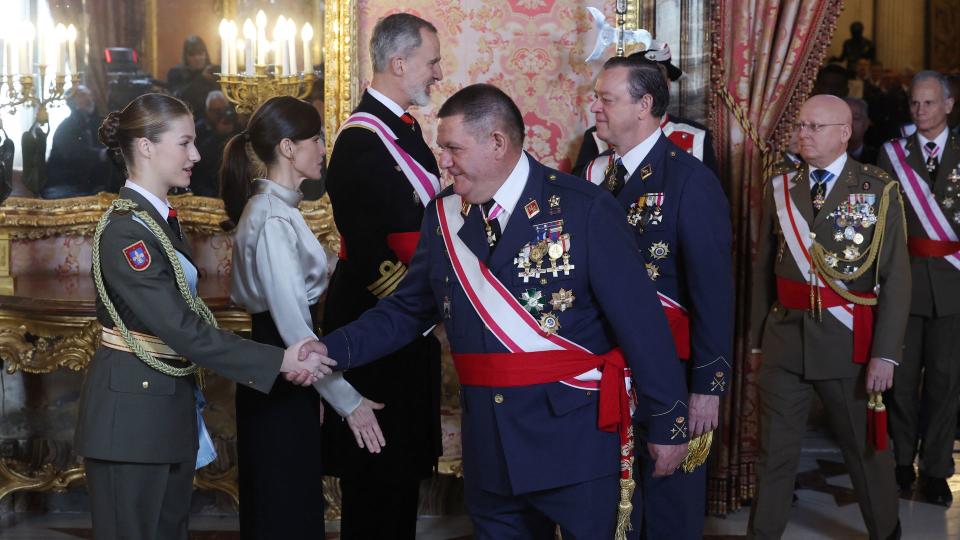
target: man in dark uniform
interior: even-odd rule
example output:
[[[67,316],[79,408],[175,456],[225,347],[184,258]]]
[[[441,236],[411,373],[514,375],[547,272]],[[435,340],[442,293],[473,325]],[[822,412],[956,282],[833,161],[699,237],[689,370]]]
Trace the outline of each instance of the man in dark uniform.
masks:
[[[592,179],[612,192],[626,212],[646,263],[647,274],[654,283],[673,332],[679,356],[683,361],[691,394],[689,399],[691,438],[703,435],[718,427],[720,399],[730,383],[730,360],[733,344],[733,293],[731,231],[728,203],[715,176],[705,165],[666,139],[659,122],[669,102],[668,84],[656,66],[621,57],[608,60],[596,83],[596,99],[593,106],[598,134],[624,154],[596,158],[611,165],[604,176]],[[702,539],[705,517],[706,467],[701,465],[692,471],[661,478],[652,477],[652,462],[641,452],[644,529],[645,538]]]
[[[810,403],[815,392],[821,398],[848,470],[870,539],[899,538],[898,504],[891,452],[887,449],[886,418],[875,404],[870,415],[867,408],[893,383],[894,372],[903,355],[902,346],[907,321],[910,278],[902,209],[897,183],[877,167],[857,163],[845,154],[852,121],[849,107],[837,96],[821,95],[810,98],[800,110],[797,130],[803,164],[775,171],[765,189],[753,280],[751,325],[752,364],[758,367],[757,382],[761,405],[760,454],[757,466],[757,491],[751,511],[748,538],[780,539],[787,524]]]
[[[477,539],[523,538],[552,540],[557,523],[565,538],[611,538],[618,526],[630,524],[629,499],[619,488],[630,490],[631,427],[628,382],[648,405],[644,414],[649,426],[648,452],[656,459],[655,476],[671,475],[686,454],[689,427],[685,386],[665,318],[649,281],[633,279],[645,267],[622,210],[608,193],[576,178],[545,167],[522,151],[524,128],[521,113],[509,97],[492,85],[471,85],[452,96],[439,111],[438,141],[442,164],[456,183],[428,205],[414,259],[396,291],[355,322],[324,337],[330,355],[348,370],[404,346],[437,321],[444,322],[461,385],[465,497]]]
[[[947,78],[937,72],[920,72],[912,81],[910,107],[917,131],[909,137],[892,140],[884,145],[879,162],[881,168],[898,178],[909,203],[906,212],[913,289],[903,365],[897,369],[894,388],[889,394],[890,424],[895,450],[897,479],[902,491],[910,491],[916,477],[913,464],[919,450],[919,468],[923,477],[922,492],[929,502],[949,506],[953,496],[946,480],[954,474],[953,444],[960,390],[960,362],[956,356],[960,345],[960,264],[958,235],[960,228],[960,138],[948,130],[947,115],[955,105]]]
[[[666,137],[677,146],[703,162],[715,175],[719,174],[711,133],[706,127],[694,121],[669,114],[664,110],[660,123],[660,127]],[[578,156],[572,169],[573,174],[584,177],[586,165],[599,155],[609,149],[610,145],[609,141],[604,141],[597,131],[596,125],[585,130]],[[631,60],[646,62],[661,66],[664,76],[670,81],[677,81],[684,73],[671,62],[671,54],[668,46],[665,42],[660,48],[634,53],[628,56]]]
[[[407,271],[426,204],[439,192],[439,171],[433,154],[423,139],[420,125],[406,109],[429,104],[430,87],[442,78],[438,35],[432,23],[402,12],[380,20],[374,29],[370,47],[374,73],[373,80],[354,112],[341,129],[332,152],[327,177],[327,187],[341,240],[341,256],[333,275],[325,303],[323,329],[326,334],[356,319],[380,299],[391,295]],[[342,506],[342,538],[411,538],[415,536],[419,482],[432,474],[441,450],[439,419],[440,348],[437,339],[427,335],[373,364],[346,372],[346,379],[363,395],[386,406],[376,413],[387,444],[378,455],[359,448],[346,424],[328,410],[323,448],[328,471],[341,478]]]

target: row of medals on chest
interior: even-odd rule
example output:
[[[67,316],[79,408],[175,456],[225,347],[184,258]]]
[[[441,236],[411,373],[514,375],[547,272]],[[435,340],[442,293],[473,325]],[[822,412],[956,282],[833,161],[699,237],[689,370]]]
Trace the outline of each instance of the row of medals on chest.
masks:
[[[946,194],[941,200],[942,207],[947,210],[953,210],[957,204],[960,197],[960,170],[956,168],[950,172],[947,178],[948,183],[945,189]],[[960,225],[960,210],[954,210],[952,216],[953,224]]]
[[[824,259],[831,268],[840,268],[845,273],[853,273],[860,269],[856,262],[863,258],[867,231],[876,225],[878,217],[875,210],[876,194],[870,193],[856,193],[850,195],[831,212],[827,215],[827,219],[831,224],[833,241],[840,244],[842,248],[839,253],[834,251],[828,251]],[[782,259],[784,247],[782,242],[778,258]]]
[[[570,234],[563,231],[563,219],[559,219],[535,225],[535,239],[522,247],[513,261],[524,284],[529,284],[531,279],[543,286],[549,283],[548,277],[570,276],[575,267],[570,260],[571,239]],[[551,294],[550,302],[546,302],[543,292],[534,286],[521,291],[519,300],[523,307],[534,317],[539,317],[538,323],[542,331],[548,334],[555,334],[560,328],[559,313],[571,308],[575,299],[573,291],[562,288]],[[559,209],[559,197],[557,201],[551,200],[551,208]]]

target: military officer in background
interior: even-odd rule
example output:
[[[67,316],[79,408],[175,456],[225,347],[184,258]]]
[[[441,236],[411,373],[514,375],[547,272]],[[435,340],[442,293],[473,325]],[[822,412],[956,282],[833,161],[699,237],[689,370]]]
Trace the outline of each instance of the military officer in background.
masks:
[[[902,491],[909,492],[916,477],[913,464],[919,450],[922,493],[929,502],[950,506],[953,497],[946,480],[954,473],[953,444],[960,390],[960,362],[957,357],[960,341],[960,244],[958,237],[960,225],[960,138],[948,131],[947,116],[955,104],[947,77],[928,71],[917,74],[911,83],[910,110],[918,131],[908,137],[893,140],[885,144],[880,154],[879,166],[898,179],[908,201],[906,213],[913,288],[903,365],[897,369],[894,387],[889,393],[890,425],[896,461],[896,477]]]
[[[820,396],[840,447],[871,539],[899,538],[900,530],[892,454],[887,448],[886,417],[876,398],[892,384],[894,371],[902,358],[902,345],[907,321],[910,278],[901,201],[897,183],[880,169],[854,161],[845,154],[852,123],[850,108],[836,96],[822,95],[811,97],[800,110],[797,127],[800,152],[806,164],[776,172],[766,184],[753,281],[751,339],[761,404],[761,449],[757,469],[757,491],[751,511],[748,538],[781,538],[787,523],[801,446],[813,392]]]
[[[719,172],[711,135],[706,127],[694,121],[668,114],[664,108],[660,121],[660,127],[665,136],[672,142],[704,163],[716,176]],[[597,126],[592,126],[585,131],[578,156],[572,170],[575,175],[583,176],[586,165],[600,154],[609,149],[610,145],[597,131]],[[671,62],[671,54],[668,44],[663,43],[658,47],[650,50],[633,53],[627,57],[632,60],[642,61],[661,66],[664,76],[670,81],[676,81],[683,75],[682,71]]]
[[[629,494],[621,499],[621,486],[631,492],[631,425],[628,383],[644,399],[655,476],[671,475],[686,454],[689,425],[686,388],[665,318],[649,281],[634,278],[646,270],[621,208],[606,191],[544,166],[522,151],[524,128],[521,114],[511,99],[493,85],[470,85],[452,96],[439,111],[438,142],[441,166],[454,178],[454,185],[428,205],[413,262],[396,291],[354,322],[322,338],[329,352],[347,371],[402,347],[438,321],[445,325],[461,386],[464,474],[467,505],[478,539],[524,538],[553,539],[556,523],[566,539],[612,538],[616,529],[622,536],[631,522]],[[638,512],[631,517],[634,529],[640,526]]]
[[[429,104],[431,87],[442,78],[437,30],[430,22],[404,12],[382,18],[374,28],[370,46],[374,77],[357,107],[341,128],[333,149],[326,180],[337,228],[341,235],[340,259],[330,282],[324,309],[323,332],[327,334],[359,317],[362,313],[393,292],[408,270],[426,204],[439,192],[439,171],[433,153],[424,141],[420,125],[406,109]],[[341,477],[342,507],[341,533],[344,539],[415,538],[419,482],[432,474],[441,451],[439,417],[440,345],[432,335],[413,340],[381,361],[348,371],[344,377],[366,398],[386,405],[376,413],[387,444],[378,455],[359,448],[349,427],[328,409],[323,444],[324,462],[329,474]]]
[[[728,203],[715,176],[705,165],[670,142],[659,125],[669,102],[668,84],[656,65],[620,57],[608,59],[596,83],[596,99],[590,110],[596,115],[596,132],[624,154],[603,153],[588,166],[593,182],[611,191],[625,211],[644,258],[647,272],[658,291],[659,300],[667,316],[690,388],[689,419],[692,439],[710,432],[718,426],[720,397],[729,386],[733,335],[732,236]],[[661,478],[652,477],[652,459],[641,451],[644,528],[645,538],[702,538],[705,519],[706,466]]]

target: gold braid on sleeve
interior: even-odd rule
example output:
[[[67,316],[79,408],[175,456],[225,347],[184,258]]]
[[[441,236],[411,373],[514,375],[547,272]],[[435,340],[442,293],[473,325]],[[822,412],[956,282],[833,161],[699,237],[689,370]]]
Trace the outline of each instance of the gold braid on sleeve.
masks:
[[[155,358],[136,335],[127,328],[109,297],[103,279],[100,252],[100,245],[103,233],[113,212],[124,213],[133,212],[159,240],[162,248],[174,271],[177,287],[181,295],[191,309],[206,322],[216,328],[218,324],[212,312],[199,296],[194,297],[189,288],[183,268],[169,239],[157,223],[148,213],[137,209],[135,202],[125,199],[113,200],[112,206],[101,217],[95,230],[92,249],[92,273],[98,296],[126,344],[140,360],[153,369],[169,376],[180,377],[195,375],[202,387],[202,378],[199,366],[184,359],[185,367],[175,367]]]

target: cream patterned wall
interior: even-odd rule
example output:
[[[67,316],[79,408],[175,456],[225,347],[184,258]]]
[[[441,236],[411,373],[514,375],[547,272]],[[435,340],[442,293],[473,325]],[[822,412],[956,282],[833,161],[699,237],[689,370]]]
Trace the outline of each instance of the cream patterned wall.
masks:
[[[413,112],[423,125],[426,142],[435,149],[436,111],[446,98],[467,85],[481,82],[497,85],[514,99],[523,114],[527,130],[526,149],[536,158],[550,166],[569,171],[578,150],[583,131],[594,122],[588,111],[592,98],[593,81],[603,61],[586,64],[583,59],[593,46],[594,33],[586,9],[590,5],[600,8],[611,22],[613,2],[597,0],[592,2],[566,0],[408,0],[401,9],[395,3],[381,0],[358,0],[359,50],[361,89],[368,85],[372,75],[368,44],[372,29],[380,17],[401,11],[410,12],[430,21],[439,29],[444,80],[433,88],[431,105]]]

